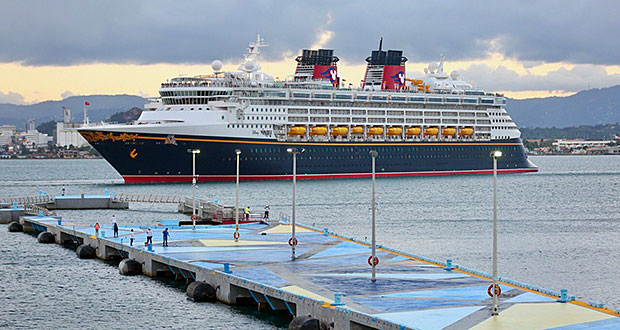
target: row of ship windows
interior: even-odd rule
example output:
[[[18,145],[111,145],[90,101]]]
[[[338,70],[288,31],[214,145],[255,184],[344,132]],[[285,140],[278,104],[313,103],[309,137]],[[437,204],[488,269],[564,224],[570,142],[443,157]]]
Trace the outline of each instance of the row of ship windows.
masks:
[[[229,128],[271,128],[271,125],[250,124],[249,124],[230,124],[226,126]]]
[[[179,91],[161,91],[160,94],[163,97],[188,96],[213,96],[232,95],[232,91],[224,91],[202,90],[181,90]]]
[[[377,159],[426,159],[433,158],[431,159],[446,158],[490,158],[490,156],[485,154],[472,154],[468,153],[466,154],[410,154],[388,155],[378,155]],[[334,160],[357,159],[366,159],[370,158],[370,155],[351,155],[347,156],[339,155],[333,156],[296,156],[301,160]],[[290,157],[277,157],[279,156],[264,157],[240,157],[241,160],[246,161],[285,161],[290,160]],[[504,157],[512,158],[516,155],[513,153],[504,154]],[[228,161],[234,161],[237,159],[233,157],[227,157]],[[221,159],[225,161],[226,157]]]
[[[493,126],[490,128],[495,129],[517,129],[516,127],[502,126]]]
[[[331,152],[335,153],[354,152],[362,152],[366,154],[372,150],[380,152],[392,151],[405,152],[425,152],[448,151],[468,151],[473,149],[475,151],[490,151],[499,150],[504,152],[511,151],[516,151],[520,148],[516,146],[504,146],[500,147],[482,146],[470,146],[466,147],[460,146],[444,146],[440,147],[434,146],[427,146],[385,147],[377,146],[379,147],[309,147],[304,149],[309,153],[316,152],[320,153]],[[278,148],[250,148],[250,153],[267,154],[282,154],[287,153],[286,149]]]
[[[246,116],[248,117],[244,119],[251,120],[285,120],[285,117],[275,116]]]

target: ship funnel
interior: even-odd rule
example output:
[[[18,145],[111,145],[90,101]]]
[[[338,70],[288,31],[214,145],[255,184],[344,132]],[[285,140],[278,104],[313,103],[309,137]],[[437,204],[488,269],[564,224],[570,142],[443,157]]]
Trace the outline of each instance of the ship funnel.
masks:
[[[295,75],[294,74],[295,80],[307,80],[311,79],[316,80],[328,80],[335,86],[339,86],[339,79],[337,72],[337,63],[340,59],[333,55],[333,49],[320,49],[316,50],[304,49],[302,51],[302,55],[296,58],[297,64]]]
[[[405,67],[406,57],[402,56],[403,52],[400,50],[392,50],[382,51],[383,38],[380,38],[379,50],[373,50],[370,57],[366,58],[367,67],[362,87],[366,90],[401,90],[405,85],[406,71]]]

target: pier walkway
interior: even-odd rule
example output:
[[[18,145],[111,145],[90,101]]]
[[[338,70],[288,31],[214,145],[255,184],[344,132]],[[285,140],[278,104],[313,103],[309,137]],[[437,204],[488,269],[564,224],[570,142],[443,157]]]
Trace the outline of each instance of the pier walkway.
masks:
[[[92,246],[101,259],[128,258],[140,262],[144,274],[151,276],[175,275],[193,281],[203,281],[215,288],[218,300],[227,303],[254,302],[261,309],[281,310],[294,316],[310,316],[319,320],[331,329],[554,329],[572,330],[620,328],[620,314],[598,303],[577,301],[567,294],[501,278],[500,315],[491,317],[492,300],[487,293],[491,275],[467,268],[378,245],[377,282],[371,282],[367,260],[371,253],[369,244],[322,229],[305,226],[297,226],[297,260],[291,260],[291,249],[288,243],[292,227],[287,223],[241,225],[239,243],[233,240],[234,226],[199,226],[197,230],[181,227],[171,228],[169,247],[162,247],[162,226],[153,226],[154,240],[152,247],[145,247],[145,227],[121,226],[119,238],[112,238],[112,229],[104,226],[96,237],[93,226],[74,224],[56,217],[26,216],[20,219],[25,229],[51,232],[58,243],[75,242]],[[129,231],[132,227],[137,235],[133,246],[129,246]]]

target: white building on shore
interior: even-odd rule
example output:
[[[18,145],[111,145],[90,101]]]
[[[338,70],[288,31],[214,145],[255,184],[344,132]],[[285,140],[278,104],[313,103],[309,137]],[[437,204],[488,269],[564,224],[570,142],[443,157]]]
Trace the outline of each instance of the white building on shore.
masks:
[[[79,123],[71,122],[71,111],[69,108],[63,107],[63,122],[56,123],[56,145],[62,147],[68,147],[72,145],[77,148],[88,145],[88,143],[81,135],[76,129],[83,127],[85,123]]]

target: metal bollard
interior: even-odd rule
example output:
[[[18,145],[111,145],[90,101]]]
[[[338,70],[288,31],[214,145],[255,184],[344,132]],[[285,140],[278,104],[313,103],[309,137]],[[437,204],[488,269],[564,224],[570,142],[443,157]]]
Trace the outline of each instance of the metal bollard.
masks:
[[[63,225],[62,224],[62,219],[60,218],[59,217],[58,221],[57,221],[59,226]]]
[[[325,236],[329,236],[329,233],[328,228],[324,228],[323,236],[324,235]]]
[[[342,301],[342,294],[338,292],[335,292],[334,295],[334,302],[330,305],[337,306],[341,306],[345,304]]]
[[[149,252],[153,252],[152,243],[149,242],[147,248]]]
[[[224,265],[224,273],[225,273],[229,274],[233,272],[231,271],[230,270],[230,266],[228,262],[225,262]]]
[[[566,303],[568,300],[567,291],[569,290],[565,289],[562,289],[560,290],[561,294],[559,299],[556,300],[559,302]]]
[[[446,270],[451,271],[454,267],[452,265],[452,261],[451,259],[447,259],[446,262],[446,267],[443,268]]]

